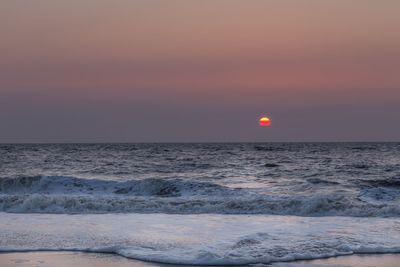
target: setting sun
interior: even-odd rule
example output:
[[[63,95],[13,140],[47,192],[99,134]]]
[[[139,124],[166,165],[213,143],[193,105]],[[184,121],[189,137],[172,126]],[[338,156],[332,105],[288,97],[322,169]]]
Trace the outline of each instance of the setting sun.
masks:
[[[259,125],[262,126],[269,126],[270,124],[271,123],[269,118],[267,117],[263,117],[259,119]]]

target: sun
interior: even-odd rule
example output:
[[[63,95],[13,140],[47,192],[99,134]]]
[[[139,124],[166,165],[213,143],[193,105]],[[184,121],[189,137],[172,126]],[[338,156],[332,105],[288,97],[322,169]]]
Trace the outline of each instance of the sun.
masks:
[[[265,127],[265,126],[269,126],[271,124],[271,120],[267,117],[261,117],[259,120],[259,125]]]

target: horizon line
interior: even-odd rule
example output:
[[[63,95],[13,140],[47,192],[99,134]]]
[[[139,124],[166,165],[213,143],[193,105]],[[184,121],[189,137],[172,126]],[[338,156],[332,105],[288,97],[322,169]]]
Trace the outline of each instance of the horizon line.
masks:
[[[0,142],[0,145],[52,145],[77,144],[75,145],[84,144],[257,144],[278,143],[400,143],[400,141],[186,141],[178,142],[174,141],[170,142],[157,141],[149,142],[116,142],[110,141],[112,142],[18,142]]]

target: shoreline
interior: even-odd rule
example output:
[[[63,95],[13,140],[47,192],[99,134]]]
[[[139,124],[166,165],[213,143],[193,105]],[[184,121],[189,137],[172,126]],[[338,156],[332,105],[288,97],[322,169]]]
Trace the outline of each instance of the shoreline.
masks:
[[[76,266],[85,267],[89,267],[93,266],[100,267],[109,267],[113,266],[124,267],[159,267],[196,266],[194,265],[176,265],[142,261],[128,258],[118,255],[110,253],[84,252],[64,251],[36,251],[34,252],[0,252],[0,266],[5,267],[43,267],[47,266],[58,267]],[[300,260],[288,262],[278,262],[266,264],[262,264],[244,265],[247,266],[260,266],[283,267],[338,267],[394,267],[399,266],[400,258],[400,254],[386,253],[380,254],[356,254],[309,260]]]

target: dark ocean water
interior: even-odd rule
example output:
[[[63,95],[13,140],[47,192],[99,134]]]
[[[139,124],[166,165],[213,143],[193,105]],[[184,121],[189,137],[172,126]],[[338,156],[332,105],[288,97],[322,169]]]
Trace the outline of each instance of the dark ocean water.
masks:
[[[375,253],[400,252],[400,143],[237,143],[233,144],[59,144],[37,145],[0,145],[0,251],[68,250],[115,253],[126,257],[150,261],[179,264],[231,265],[265,263],[319,258],[358,253]]]
[[[195,214],[199,213],[238,214],[277,214],[311,216],[345,215],[358,216],[400,216],[400,143],[276,143],[262,144],[241,143],[235,144],[60,144],[38,145],[0,145],[0,211],[15,212],[78,213],[115,213],[122,212]]]

